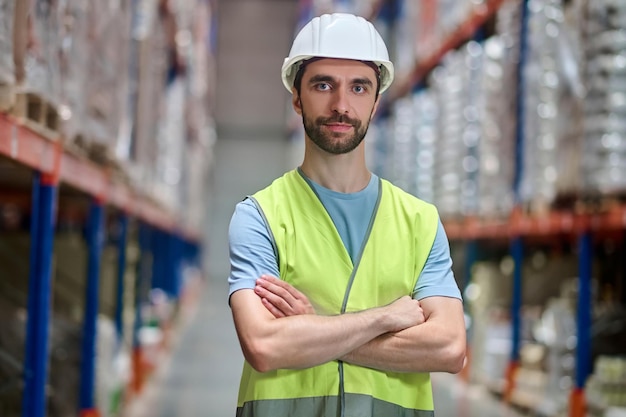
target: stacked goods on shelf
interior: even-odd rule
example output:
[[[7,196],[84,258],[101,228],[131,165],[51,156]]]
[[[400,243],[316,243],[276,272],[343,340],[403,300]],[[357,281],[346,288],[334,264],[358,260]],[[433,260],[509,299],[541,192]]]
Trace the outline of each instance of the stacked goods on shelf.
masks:
[[[181,209],[183,217],[190,227],[197,230],[204,221],[206,214],[206,206],[209,198],[206,183],[213,158],[212,150],[216,137],[214,123],[210,116],[213,112],[212,108],[215,95],[215,65],[207,53],[213,46],[207,43],[211,38],[212,24],[215,17],[207,0],[201,0],[188,3],[194,6],[187,13],[188,24],[190,37],[185,54],[188,67],[188,94],[185,113],[188,125],[187,130],[188,139],[185,151],[183,169],[183,185],[180,190]]]
[[[129,170],[134,181],[151,197],[170,210],[179,213],[186,210],[192,210],[194,228],[200,225],[202,207],[205,203],[203,185],[210,166],[211,148],[214,141],[213,123],[208,115],[211,111],[212,89],[211,82],[214,75],[207,39],[211,36],[211,4],[202,0],[175,3],[164,0],[159,3],[153,2],[141,2],[136,11],[137,15],[133,29],[135,47],[137,51],[137,75],[135,139]]]
[[[494,36],[484,41],[484,55],[483,70],[477,73],[476,94],[480,96],[476,105],[479,116],[479,122],[475,123],[479,144],[477,155],[479,166],[477,173],[478,201],[478,213],[482,216],[503,218],[511,211],[513,204],[512,186],[514,174],[515,146],[514,148],[515,115],[512,103],[514,85],[511,81],[514,64],[511,54],[511,50],[506,48],[504,36]]]
[[[470,42],[459,50],[448,53],[428,79],[427,91],[434,101],[421,108],[422,100],[414,97],[416,107],[410,112],[407,99],[396,100],[393,104],[387,150],[393,154],[385,156],[388,166],[380,171],[406,190],[434,202],[446,218],[475,214],[505,216],[511,211],[513,203],[512,189],[515,153],[514,138],[515,128],[514,87],[516,54],[510,38],[515,25],[501,25],[503,33],[486,41],[484,46],[476,42]],[[408,31],[407,16],[402,16],[392,38],[399,41],[393,49],[400,63],[399,73],[408,71],[413,67],[400,57],[404,55],[415,57],[417,53],[415,45],[400,40]],[[403,6],[412,18],[430,13],[428,4],[411,2]],[[416,190],[417,183],[423,184],[422,189]],[[513,15],[511,6],[507,14]]]
[[[157,2],[151,1],[141,1],[136,3],[135,14],[133,21],[132,36],[135,69],[131,82],[136,86],[135,97],[134,143],[132,145],[131,163],[128,168],[133,183],[138,184],[141,190],[148,196],[156,198],[155,190],[158,179],[155,165],[160,156],[160,150],[156,142],[159,132],[159,121],[163,119],[164,105],[164,91],[166,86],[168,66],[171,60],[171,53],[166,36],[172,36],[171,31],[167,31],[161,18]],[[171,200],[168,195],[167,200]]]
[[[568,400],[568,395],[574,384],[575,352],[577,343],[576,334],[576,280],[568,280],[563,282],[558,296],[550,298],[545,305],[539,321],[533,330],[534,337],[538,344],[544,349],[541,368],[545,373],[545,382],[539,387],[541,391],[539,397],[535,403],[536,409],[546,415],[559,415],[567,410]],[[524,390],[524,383],[519,385],[518,392]]]
[[[437,95],[438,104],[440,108],[439,132],[437,140],[438,148],[435,158],[435,198],[434,202],[443,217],[454,217],[467,213],[463,205],[461,188],[469,184],[465,181],[467,174],[463,161],[467,154],[467,149],[463,144],[463,133],[465,122],[464,110],[470,97],[467,93],[467,73],[463,53],[459,51],[452,51],[444,57],[441,66],[435,69],[430,78],[430,82]]]
[[[466,0],[436,0],[436,10],[434,18],[437,23],[437,43],[440,44],[445,37],[457,30],[457,29],[468,17],[473,10],[483,9],[485,5],[483,0],[478,1]]]
[[[504,260],[499,263],[493,262],[478,262],[473,265],[471,283],[467,288],[464,296],[468,314],[472,317],[471,324],[471,338],[468,342],[471,349],[470,380],[483,385],[497,392],[502,392],[505,373],[511,348],[511,340],[510,321],[508,309],[510,303],[511,283],[510,275],[511,271],[510,261]]]
[[[621,415],[626,412],[626,357],[622,356],[610,356],[602,355],[595,360],[594,367],[594,372],[587,382],[586,388],[591,409],[593,410],[595,415],[600,415],[604,412],[608,414],[607,410],[621,410]]]
[[[88,49],[83,97],[84,115],[83,135],[91,159],[104,165],[115,167],[115,163],[129,153],[127,139],[122,136],[131,134],[123,130],[131,123],[128,119],[127,103],[129,84],[128,74],[130,37],[131,10],[130,1],[106,0],[96,2],[88,1],[88,21],[87,44],[80,47]],[[78,59],[84,59],[83,52],[77,51]],[[76,42],[85,42],[80,37]]]
[[[413,108],[415,128],[412,133],[415,137],[417,149],[416,148],[414,163],[416,167],[414,175],[415,183],[414,194],[425,201],[432,202],[435,200],[435,160],[438,116],[438,112],[434,95],[431,91],[423,90],[413,95]]]
[[[398,4],[398,16],[391,31],[392,34],[385,37],[392,37],[394,41],[393,48],[389,51],[391,60],[394,64],[394,69],[396,76],[401,76],[409,73],[412,69],[417,57],[417,45],[420,45],[418,37],[422,34],[421,25],[415,25],[419,20],[419,14],[422,8],[419,2],[403,1]],[[380,22],[383,19],[377,19],[374,23],[378,28],[382,26]]]
[[[523,265],[525,279],[523,293],[520,364],[512,400],[526,406],[530,397],[534,398],[533,409],[550,400],[558,402],[560,406],[567,403],[568,389],[573,385],[573,351],[576,345],[575,331],[575,296],[576,280],[570,279],[577,271],[577,260],[575,256],[560,256],[549,258],[541,251],[536,251]],[[471,283],[465,291],[465,301],[472,319],[471,328],[470,350],[472,354],[470,369],[471,380],[485,385],[496,392],[502,393],[505,375],[511,352],[511,317],[513,259],[504,256],[499,262],[485,261],[475,263],[472,269]]]
[[[415,192],[416,164],[415,156],[417,143],[414,136],[414,123],[412,102],[410,98],[400,98],[395,104],[393,111],[393,115],[391,137],[390,145],[388,151],[390,169],[386,172],[386,176],[393,179],[394,184],[409,192]]]
[[[585,193],[622,194],[626,191],[626,118],[626,31],[626,7],[624,2],[612,0],[601,0],[587,2],[586,20],[583,24],[583,36],[584,58],[586,63],[585,82],[587,93],[584,112],[584,157],[582,161],[584,188]]]
[[[13,46],[12,42],[14,26],[15,0],[0,0],[0,111],[6,111],[14,105],[14,99],[15,77],[13,55]]]
[[[554,201],[559,194],[573,193],[579,182],[578,167],[578,150],[580,146],[581,96],[578,87],[580,83],[577,66],[565,21],[562,0],[534,0],[529,3],[527,60],[524,67],[524,131],[520,187],[520,199],[536,210],[547,209]]]
[[[118,415],[122,405],[124,397],[124,390],[129,381],[129,362],[128,353],[119,350],[119,343],[114,324],[109,318],[100,315],[97,322],[96,370],[97,379],[96,383],[95,392],[96,403],[99,409],[101,417],[112,417]]]
[[[16,91],[17,95],[15,104],[12,110],[21,120],[40,133],[53,139],[58,139],[60,124],[59,108],[60,104],[60,69],[59,50],[61,33],[59,29],[61,19],[58,4],[44,0],[33,0],[15,2],[16,10],[14,24],[14,37],[13,41],[14,53]]]
[[[87,66],[90,57],[89,30],[89,2],[85,0],[70,0],[60,5],[62,18],[61,35],[59,48],[61,80],[61,99],[62,106],[60,111],[62,120],[61,132],[69,149],[75,144],[79,145],[86,142],[87,138],[82,139],[81,136],[86,134],[85,90],[88,76]]]
[[[495,34],[484,41],[484,61],[482,65],[483,70],[477,72],[475,76],[477,83],[474,93],[478,96],[476,107],[478,112],[477,128],[479,132],[477,185],[478,189],[478,208],[477,212],[480,216],[501,218],[509,215],[514,203],[513,187],[515,172],[515,156],[516,112],[517,64],[519,57],[519,14],[520,4],[519,0],[509,0],[504,2],[496,14]]]

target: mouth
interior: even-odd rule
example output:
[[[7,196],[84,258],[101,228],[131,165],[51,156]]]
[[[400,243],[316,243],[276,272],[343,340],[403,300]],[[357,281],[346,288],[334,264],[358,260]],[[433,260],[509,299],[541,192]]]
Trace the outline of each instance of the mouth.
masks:
[[[347,132],[353,129],[353,125],[352,124],[340,123],[326,123],[325,125],[328,130],[339,133]]]

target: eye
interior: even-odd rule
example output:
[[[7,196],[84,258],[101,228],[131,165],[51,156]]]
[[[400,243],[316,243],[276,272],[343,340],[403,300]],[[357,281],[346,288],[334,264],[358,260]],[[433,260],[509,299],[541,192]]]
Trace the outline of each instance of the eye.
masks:
[[[322,82],[315,85],[316,90],[321,91],[327,91],[331,89],[331,88],[330,84],[323,82]]]
[[[367,93],[367,88],[365,86],[361,85],[356,85],[353,87],[353,91],[357,94],[364,94],[366,91]]]

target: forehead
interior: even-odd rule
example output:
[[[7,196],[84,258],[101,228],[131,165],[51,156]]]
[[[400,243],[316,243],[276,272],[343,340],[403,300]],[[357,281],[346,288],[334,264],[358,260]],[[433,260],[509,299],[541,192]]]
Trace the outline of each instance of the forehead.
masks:
[[[355,60],[341,59],[325,58],[312,62],[306,66],[303,76],[304,79],[319,75],[324,75],[333,77],[348,78],[367,78],[373,81],[376,80],[376,74],[373,68],[363,62]]]

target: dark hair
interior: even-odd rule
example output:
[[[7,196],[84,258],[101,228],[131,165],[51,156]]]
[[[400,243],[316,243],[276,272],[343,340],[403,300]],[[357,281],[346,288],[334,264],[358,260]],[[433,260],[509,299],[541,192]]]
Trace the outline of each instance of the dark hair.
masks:
[[[314,57],[307,60],[301,61],[300,65],[296,74],[293,84],[299,96],[300,96],[301,92],[301,85],[302,79],[306,66],[314,62],[325,58],[321,57]],[[379,95],[381,82],[380,77],[381,68],[371,61],[359,61],[371,67],[375,71],[377,80],[376,92],[375,99],[377,99]]]

